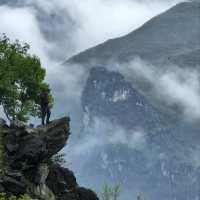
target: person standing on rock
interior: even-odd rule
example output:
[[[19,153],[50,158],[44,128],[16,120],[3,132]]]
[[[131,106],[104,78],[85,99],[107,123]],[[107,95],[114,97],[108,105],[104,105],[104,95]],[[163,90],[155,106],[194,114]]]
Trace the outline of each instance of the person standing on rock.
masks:
[[[40,99],[41,111],[42,125],[45,125],[45,117],[46,119],[46,124],[49,124],[50,120],[49,122],[51,114],[50,106],[51,107],[50,105],[49,94],[50,93],[46,90],[42,90],[41,94],[40,95]]]

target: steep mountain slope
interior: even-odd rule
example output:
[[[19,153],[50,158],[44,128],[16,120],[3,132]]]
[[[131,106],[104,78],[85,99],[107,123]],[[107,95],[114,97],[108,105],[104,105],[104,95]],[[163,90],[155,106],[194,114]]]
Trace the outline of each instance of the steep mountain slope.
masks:
[[[128,62],[133,61],[135,57],[139,57],[146,62],[153,64],[159,73],[163,74],[167,69],[172,68],[174,63],[181,68],[200,70],[199,50],[200,48],[200,1],[192,1],[179,4],[166,12],[154,18],[135,31],[123,37],[111,40],[104,43],[79,54],[68,60],[66,64],[73,63],[82,65],[87,69],[91,71],[82,95],[82,105],[86,115],[89,115],[90,123],[87,125],[90,127],[96,117],[104,117],[109,119],[112,123],[116,123],[128,130],[133,129],[142,128],[147,132],[145,148],[140,149],[130,148],[121,141],[114,145],[110,144],[103,145],[91,152],[88,162],[84,163],[81,179],[85,180],[89,177],[96,177],[96,181],[89,183],[97,187],[107,181],[112,182],[121,182],[124,188],[124,199],[133,199],[138,193],[142,192],[147,199],[153,200],[157,199],[170,200],[174,199],[179,200],[193,200],[200,199],[200,195],[199,184],[200,186],[198,156],[199,152],[198,143],[200,142],[199,133],[199,127],[192,124],[188,124],[180,118],[173,114],[181,109],[170,108],[173,112],[169,114],[169,108],[161,102],[159,103],[154,101],[155,93],[151,92],[149,83],[144,80],[135,80],[135,74],[131,74],[134,84],[131,84],[119,71],[114,72],[116,66],[123,63],[124,71]],[[113,132],[118,131],[114,129]]]
[[[89,63],[93,61],[100,63],[105,63],[110,60],[118,61],[122,62],[129,61],[135,57],[135,56],[139,56],[143,59],[153,62],[160,62],[174,55],[183,53],[193,51],[200,48],[200,6],[200,2],[195,1],[191,2],[187,2],[179,4],[174,7],[166,12],[154,18],[145,24],[137,30],[132,32],[125,36],[120,38],[110,40],[98,46],[92,48],[73,57],[69,60],[70,62],[81,63]]]
[[[115,183],[121,183],[123,188],[123,198],[129,200],[131,196],[135,196],[141,192],[149,199],[157,199],[161,197],[165,200],[177,199],[178,200],[193,200],[200,197],[198,188],[200,183],[198,165],[195,164],[195,158],[200,152],[198,146],[200,141],[199,134],[199,129],[173,120],[153,106],[148,101],[143,95],[139,93],[117,72],[109,72],[103,68],[96,68],[91,70],[91,74],[89,78],[86,86],[83,92],[82,101],[83,107],[87,116],[89,115],[90,121],[86,129],[93,125],[93,120],[97,117],[105,117],[115,124],[119,124],[126,129],[127,135],[130,134],[127,138],[135,137],[134,131],[141,130],[148,134],[144,136],[145,143],[138,149],[134,147],[130,148],[123,140],[123,136],[119,137],[117,144],[104,144],[96,148],[91,152],[87,162],[84,165],[80,174],[82,182],[86,182],[91,177],[95,177],[94,181],[88,183],[90,187],[94,186],[98,188],[106,182]],[[113,132],[118,132],[118,127],[113,124]],[[102,132],[101,134],[111,134],[108,132]],[[130,133],[128,130],[134,130]],[[101,136],[95,136],[101,138]]]
[[[163,127],[167,127],[167,121],[170,121],[167,117],[152,106],[145,98],[145,97],[132,87],[132,86],[120,73],[114,72],[109,72],[104,68],[98,67],[100,68],[93,68],[91,71],[82,95],[82,101],[83,107],[85,112],[88,112],[89,116],[100,116],[98,117],[104,116],[108,117],[110,120],[122,125],[125,127],[130,129],[136,127],[144,129],[153,132],[159,131]]]

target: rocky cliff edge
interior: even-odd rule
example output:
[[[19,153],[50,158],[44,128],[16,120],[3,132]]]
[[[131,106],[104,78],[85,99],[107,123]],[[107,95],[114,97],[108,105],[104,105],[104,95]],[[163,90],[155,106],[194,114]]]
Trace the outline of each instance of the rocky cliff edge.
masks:
[[[28,194],[35,199],[40,200],[98,200],[97,195],[91,190],[79,186],[73,173],[73,172],[57,163],[52,160],[53,155],[54,156],[65,146],[70,134],[70,119],[66,117],[51,122],[51,123],[45,126],[40,126],[36,128],[28,126],[20,122],[15,121],[9,127],[4,120],[0,120],[0,139],[1,144],[0,149],[1,162],[0,179],[0,192],[13,195],[19,195]]]

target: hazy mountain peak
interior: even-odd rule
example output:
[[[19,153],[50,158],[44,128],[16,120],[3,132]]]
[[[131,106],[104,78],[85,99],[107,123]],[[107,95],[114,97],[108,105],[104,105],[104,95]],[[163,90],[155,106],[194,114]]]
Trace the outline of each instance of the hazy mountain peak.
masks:
[[[175,54],[200,48],[200,5],[200,1],[191,1],[189,2],[185,2],[178,4],[172,8],[165,12],[155,17],[136,30],[123,37],[118,38],[110,40],[104,43],[92,48],[85,51],[69,59],[70,62],[81,63],[87,63],[95,60],[96,62],[105,63],[109,60],[130,61],[133,57],[137,55],[146,60],[153,61],[167,58]]]

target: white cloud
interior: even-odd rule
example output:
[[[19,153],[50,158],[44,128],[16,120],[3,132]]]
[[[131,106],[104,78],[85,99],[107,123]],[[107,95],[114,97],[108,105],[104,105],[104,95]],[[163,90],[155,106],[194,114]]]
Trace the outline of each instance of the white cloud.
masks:
[[[125,130],[123,127],[104,118],[97,118],[97,116],[94,120],[94,123],[86,128],[86,134],[84,131],[82,132],[83,136],[74,144],[72,143],[67,146],[67,156],[68,160],[72,160],[74,159],[76,160],[82,156],[87,156],[94,152],[98,148],[102,149],[107,145],[123,145],[128,147],[129,148],[138,150],[142,150],[145,148],[146,142],[146,134],[142,128],[135,130]]]
[[[164,11],[180,1],[181,0],[165,1],[160,1],[156,0],[152,1],[134,1],[128,0],[124,1],[116,0],[111,0],[107,1],[103,0],[86,0],[82,1],[78,0],[68,1],[64,1],[56,1],[56,5],[66,9],[66,12],[68,12],[77,25],[75,32],[73,32],[73,36],[74,42],[76,46],[76,51],[80,51],[98,44],[104,41],[112,38],[119,37],[130,32],[139,27],[151,18]]]
[[[169,105],[170,106],[178,106],[181,108],[182,112],[184,118],[190,121],[196,120],[200,120],[200,76],[198,72],[194,70],[184,68],[180,68],[177,66],[164,66],[161,68],[153,66],[147,62],[143,61],[139,58],[137,58],[132,62],[124,66],[116,64],[112,66],[117,66],[117,70],[121,73],[130,81],[133,83],[133,87],[136,87],[135,78],[136,77],[145,82],[148,83],[151,89],[151,95],[154,94],[154,98],[162,101],[166,103],[163,106]],[[116,70],[114,68],[111,70]],[[164,71],[163,69],[168,69]]]
[[[39,29],[37,19],[36,19],[32,10],[27,8],[12,8],[5,6],[1,6],[0,9],[0,19],[1,23],[0,32],[2,33],[6,33],[8,37],[10,37],[12,40],[19,39],[20,41],[29,43],[31,46],[31,53],[38,54],[36,55],[40,56],[43,61],[46,62],[47,56],[46,54],[49,47]]]
[[[160,77],[159,81],[160,85],[160,90],[163,96],[169,99],[169,104],[176,104],[176,103],[180,104],[183,108],[185,117],[186,117],[192,121],[192,120],[196,119],[200,120],[200,82],[199,75],[198,73],[194,71],[184,70],[177,69],[176,73],[175,71],[167,73]]]

